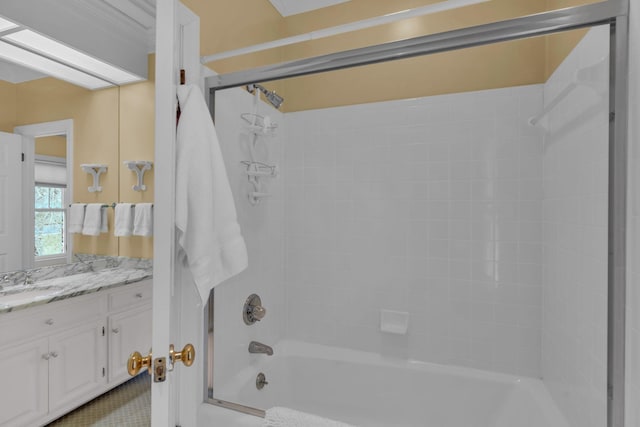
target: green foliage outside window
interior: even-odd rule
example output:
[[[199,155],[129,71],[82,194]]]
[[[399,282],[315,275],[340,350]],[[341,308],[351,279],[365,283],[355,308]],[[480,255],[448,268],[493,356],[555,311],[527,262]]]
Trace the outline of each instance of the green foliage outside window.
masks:
[[[65,253],[65,223],[64,188],[41,185],[36,185],[35,190],[35,256],[60,255]]]

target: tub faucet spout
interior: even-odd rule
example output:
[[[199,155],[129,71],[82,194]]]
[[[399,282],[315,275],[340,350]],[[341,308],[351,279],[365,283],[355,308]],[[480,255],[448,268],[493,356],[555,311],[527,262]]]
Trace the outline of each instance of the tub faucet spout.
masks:
[[[272,347],[269,346],[259,342],[253,341],[251,341],[248,348],[249,353],[259,353],[266,354],[270,356],[273,355],[273,351]]]

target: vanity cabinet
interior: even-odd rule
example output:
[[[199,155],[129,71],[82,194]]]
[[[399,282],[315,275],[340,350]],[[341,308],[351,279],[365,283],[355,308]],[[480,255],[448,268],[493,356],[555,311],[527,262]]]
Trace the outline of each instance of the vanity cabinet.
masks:
[[[0,426],[21,426],[42,425],[87,402],[130,378],[126,370],[127,358],[133,350],[150,348],[151,336],[151,302],[152,280],[145,280],[138,283],[0,315],[0,406]]]
[[[90,322],[51,337],[49,341],[49,411],[64,410],[86,396],[101,391],[106,383],[105,361],[106,355],[106,338],[102,332],[105,325],[104,319]]]
[[[46,386],[48,379],[48,362],[41,356],[48,353],[48,338],[39,338],[19,345],[3,347],[0,351],[0,376],[2,385],[0,389],[0,400],[2,407],[0,414],[0,426],[20,426],[35,425],[34,421],[44,417],[48,412],[48,390]]]
[[[110,311],[116,314],[110,314],[108,323],[109,341],[109,382],[120,382],[130,378],[127,369],[127,362],[130,355],[133,351],[147,352],[151,350],[152,330],[151,288],[144,284],[121,291],[110,296]]]

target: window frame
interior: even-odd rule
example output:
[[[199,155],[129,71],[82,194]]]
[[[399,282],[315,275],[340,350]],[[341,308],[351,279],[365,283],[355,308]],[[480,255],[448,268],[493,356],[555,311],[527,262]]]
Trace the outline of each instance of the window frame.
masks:
[[[68,225],[67,218],[67,210],[65,206],[65,202],[67,198],[67,187],[57,184],[53,184],[42,182],[34,182],[34,193],[37,187],[52,188],[63,188],[62,201],[62,206],[59,208],[37,208],[35,205],[35,196],[34,200],[34,263],[36,267],[64,263],[68,256],[69,247],[68,242],[68,237],[69,237],[67,229]],[[35,248],[36,244],[35,239],[37,235],[35,216],[39,212],[62,212],[63,216],[63,252],[49,255],[41,255],[39,256],[35,254]]]

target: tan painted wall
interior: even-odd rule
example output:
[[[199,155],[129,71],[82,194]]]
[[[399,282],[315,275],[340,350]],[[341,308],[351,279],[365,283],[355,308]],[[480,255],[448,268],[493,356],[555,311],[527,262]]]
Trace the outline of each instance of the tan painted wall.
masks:
[[[38,155],[42,155],[60,157],[66,157],[66,136],[50,136],[48,137],[44,137],[36,138],[35,143],[35,153]]]
[[[16,122],[16,94],[17,92],[16,85],[6,82],[0,80],[0,131],[12,133]]]

